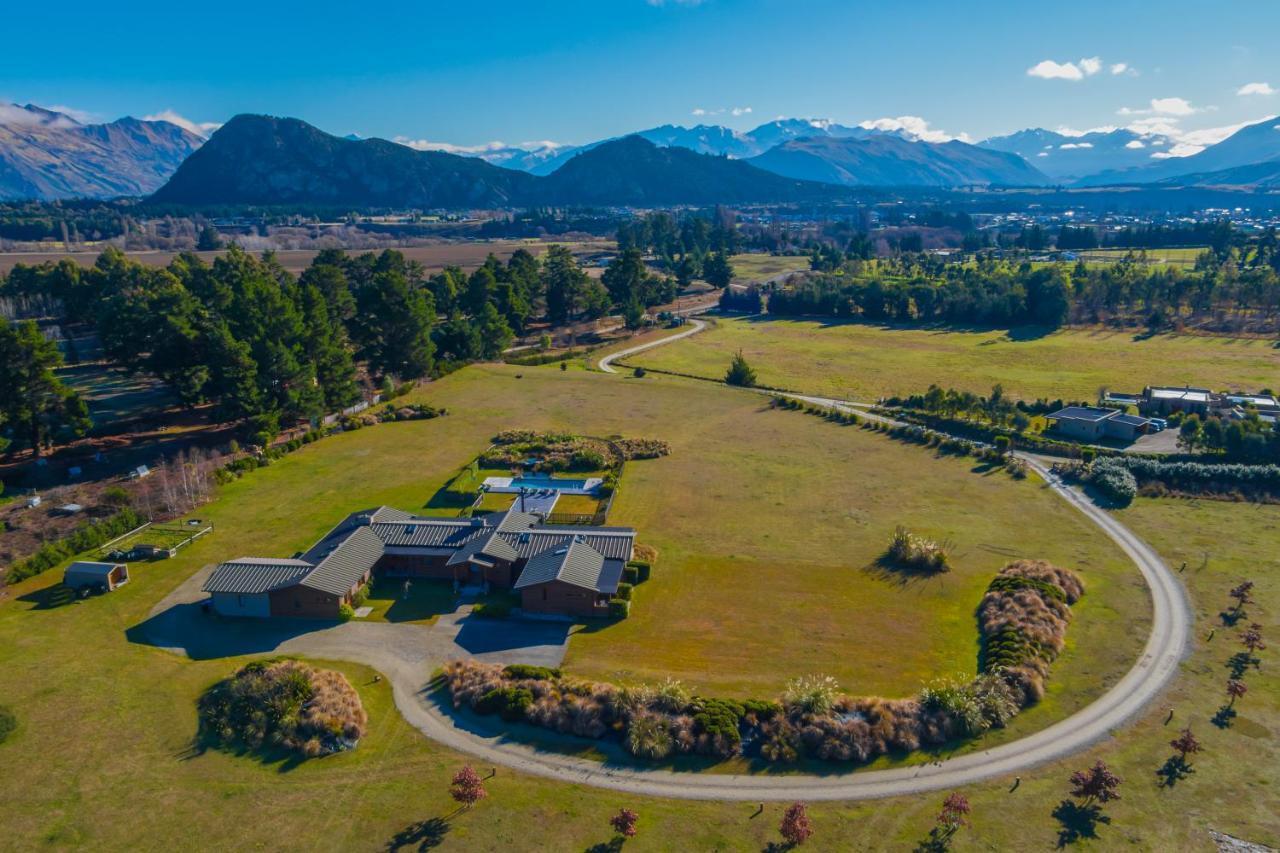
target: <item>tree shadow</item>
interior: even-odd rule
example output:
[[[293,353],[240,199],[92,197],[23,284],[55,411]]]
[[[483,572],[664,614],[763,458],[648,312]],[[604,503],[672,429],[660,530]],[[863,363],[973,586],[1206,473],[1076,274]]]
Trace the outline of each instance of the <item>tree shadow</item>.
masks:
[[[935,826],[924,839],[919,842],[913,849],[913,853],[946,853],[950,848],[951,840],[954,834],[954,830],[942,828]]]
[[[1223,611],[1219,614],[1222,624],[1227,627],[1234,627],[1245,615],[1243,611],[1232,609]]]
[[[384,850],[389,851],[399,851],[407,849],[428,850],[442,845],[451,826],[446,819],[441,817],[434,817],[423,821],[409,825],[394,835],[386,844]]]
[[[1158,785],[1162,788],[1171,788],[1194,772],[1194,768],[1179,755],[1172,755],[1156,772],[1161,781]]]
[[[585,853],[620,853],[624,846],[625,840],[622,836],[617,836],[608,842],[601,842],[590,846],[585,849]]]
[[[1051,814],[1060,824],[1057,842],[1057,847],[1060,849],[1083,839],[1097,839],[1097,825],[1110,823],[1110,818],[1102,814],[1101,808],[1098,804],[1082,805],[1070,800],[1062,800]]]
[[[890,583],[900,587],[914,586],[932,580],[938,580],[948,572],[941,570],[924,569],[902,564],[893,559],[887,554],[883,554],[862,570],[877,580]]]
[[[1211,723],[1217,727],[1224,730],[1230,728],[1234,719],[1237,715],[1236,709],[1228,705],[1222,705],[1211,719]]]
[[[1260,661],[1247,651],[1243,651],[1233,654],[1227,661],[1226,666],[1234,679],[1241,679],[1246,673],[1251,666],[1256,667]]]

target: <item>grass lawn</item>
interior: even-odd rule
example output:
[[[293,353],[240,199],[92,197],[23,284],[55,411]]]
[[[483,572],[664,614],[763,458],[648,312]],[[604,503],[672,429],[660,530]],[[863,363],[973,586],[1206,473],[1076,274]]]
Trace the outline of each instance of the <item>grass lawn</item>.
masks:
[[[1280,351],[1268,340],[1166,334],[1148,338],[1129,331],[1065,330],[1044,334],[1032,329],[965,331],[807,320],[720,318],[714,327],[686,339],[629,357],[626,363],[721,379],[735,353],[741,349],[763,384],[821,395],[869,401],[884,396],[922,392],[932,383],[986,394],[995,383],[1002,383],[1007,394],[1023,398],[1093,399],[1101,385],[1115,390],[1140,391],[1144,385],[1159,384],[1254,390],[1276,386],[1280,370]]]
[[[734,272],[733,283],[748,284],[765,280],[779,275],[807,270],[810,268],[810,258],[804,255],[777,256],[757,253],[744,253],[729,257]]]
[[[349,510],[383,503],[418,510],[498,428],[515,425],[666,438],[674,456],[630,465],[611,521],[637,524],[662,553],[651,581],[637,590],[636,617],[620,626],[573,639],[570,664],[605,672],[619,659],[623,639],[636,644],[624,663],[646,665],[669,642],[711,659],[674,662],[700,686],[731,688],[737,665],[756,668],[742,691],[770,690],[796,666],[833,671],[852,689],[898,693],[930,667],[972,669],[976,631],[972,613],[985,580],[1014,552],[1050,557],[1082,571],[1090,591],[1080,604],[1040,722],[1075,702],[1063,689],[1096,692],[1128,666],[1145,633],[1146,600],[1130,566],[1038,485],[968,472],[963,461],[932,459],[926,452],[794,413],[765,411],[754,397],[698,383],[550,372],[479,366],[458,372],[420,393],[452,411],[445,419],[388,424],[326,439],[229,485],[201,514],[219,529],[170,561],[136,564],[131,583],[116,592],[54,609],[37,609],[37,592],[61,576],[57,569],[8,590],[0,606],[0,701],[18,716],[18,728],[0,747],[5,845],[18,849],[170,850],[198,839],[202,849],[399,849],[579,849],[611,841],[607,818],[623,805],[641,813],[640,833],[627,850],[758,850],[777,837],[781,803],[752,818],[757,806],[634,797],[502,771],[486,784],[491,797],[462,815],[446,796],[448,778],[466,759],[423,738],[394,711],[388,683],[359,665],[325,662],[348,674],[370,713],[369,733],[355,752],[291,765],[192,749],[196,697],[243,660],[192,661],[128,641],[126,630],[144,620],[153,605],[199,566],[235,555],[286,554],[307,546]],[[1275,846],[1280,840],[1276,728],[1280,723],[1273,650],[1265,652],[1233,728],[1220,732],[1205,723],[1219,704],[1230,631],[1204,641],[1231,584],[1248,575],[1260,584],[1250,617],[1274,625],[1280,581],[1263,573],[1280,540],[1280,507],[1141,500],[1121,516],[1176,564],[1189,561],[1185,579],[1201,613],[1200,642],[1171,695],[1176,722],[1167,728],[1162,707],[1089,754],[1027,773],[1015,794],[1008,778],[963,789],[974,805],[973,826],[956,837],[955,849],[1045,849],[1055,842],[1054,806],[1066,794],[1069,772],[1103,756],[1124,778],[1123,799],[1107,807],[1114,823],[1100,828],[1101,846],[1157,850],[1210,850],[1206,826]],[[907,849],[924,837],[943,799],[940,794],[860,804],[812,804],[815,849]],[[957,543],[957,569],[936,583],[901,586],[864,570],[864,555],[879,548],[888,516]],[[1189,718],[1206,745],[1192,777],[1167,790],[1156,787],[1154,772],[1168,755],[1172,728]],[[673,637],[657,637],[651,618],[681,600]],[[964,649],[937,649],[934,634],[963,639]],[[883,639],[862,625],[888,625]]]
[[[457,602],[450,582],[446,581],[415,579],[411,581],[406,595],[404,580],[397,578],[375,579],[365,604],[373,610],[363,621],[434,623],[439,615],[452,612],[456,609]]]

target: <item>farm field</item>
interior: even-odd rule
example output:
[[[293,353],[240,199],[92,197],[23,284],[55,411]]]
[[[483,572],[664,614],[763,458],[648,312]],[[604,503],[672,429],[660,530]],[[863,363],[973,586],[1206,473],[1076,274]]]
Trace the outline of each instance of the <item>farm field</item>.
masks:
[[[0,605],[0,702],[16,711],[20,727],[0,748],[8,841],[18,848],[79,846],[107,850],[170,848],[199,837],[209,849],[304,847],[323,850],[444,848],[472,850],[527,847],[532,825],[543,849],[579,849],[610,841],[607,817],[623,805],[641,812],[640,835],[626,849],[758,849],[777,838],[780,803],[753,820],[754,805],[652,799],[535,779],[503,769],[487,785],[491,798],[459,816],[446,794],[448,776],[467,759],[420,737],[394,710],[387,682],[356,664],[318,661],[347,673],[370,713],[369,733],[355,752],[293,766],[194,748],[196,697],[243,660],[190,661],[128,640],[126,630],[144,619],[154,603],[201,565],[244,553],[287,553],[308,544],[350,508],[384,503],[418,509],[501,425],[558,426],[667,438],[674,456],[630,465],[612,520],[635,524],[662,553],[652,581],[638,590],[636,618],[621,627],[649,630],[638,618],[699,587],[700,550],[731,541],[731,573],[712,567],[709,578],[730,585],[694,602],[699,613],[733,608],[739,619],[760,608],[750,600],[723,602],[760,582],[787,577],[808,589],[811,564],[774,565],[775,554],[798,551],[793,513],[817,511],[814,523],[840,526],[805,543],[811,554],[850,553],[841,579],[871,592],[883,584],[911,619],[954,598],[960,624],[939,620],[931,628],[967,640],[954,666],[973,670],[975,592],[1009,555],[966,544],[976,538],[1015,537],[1080,570],[1089,584],[1050,684],[1092,690],[1131,662],[1145,630],[1145,599],[1132,568],[1034,483],[969,473],[961,460],[933,460],[925,451],[793,413],[764,411],[756,398],[700,383],[602,376],[549,369],[470,367],[421,392],[452,411],[445,419],[388,424],[324,440],[224,488],[218,500],[201,511],[219,530],[170,561],[137,565],[132,582],[114,594],[50,610],[39,606],[57,570],[15,587]],[[1143,849],[1210,849],[1207,825],[1257,842],[1278,843],[1276,745],[1265,737],[1280,721],[1275,681],[1254,675],[1235,727],[1220,734],[1203,723],[1217,706],[1229,635],[1220,629],[1217,641],[1200,643],[1170,697],[1178,724],[1189,719],[1207,745],[1193,776],[1170,789],[1158,789],[1153,771],[1166,759],[1172,732],[1160,707],[1091,753],[1028,773],[1014,794],[1007,779],[967,788],[975,824],[957,837],[955,849],[1043,849],[1053,845],[1057,828],[1049,814],[1065,794],[1069,772],[1104,756],[1124,778],[1123,799],[1107,807],[1113,823],[1099,828],[1103,843]],[[1272,625],[1277,584],[1257,572],[1280,536],[1280,507],[1141,500],[1121,517],[1175,564],[1190,561],[1185,577],[1207,633],[1230,585],[1246,574],[1260,583],[1251,617]],[[886,532],[870,530],[876,501],[899,500],[899,510],[979,525],[972,536],[917,522],[923,531],[954,536],[959,564],[939,588],[891,585],[863,571],[853,554],[877,546]],[[924,837],[943,797],[938,795],[863,804],[811,804],[816,848],[909,847]],[[897,687],[873,658],[919,666],[910,649],[877,647],[838,640],[846,688]],[[872,612],[861,602],[780,591],[790,623],[850,625]],[[570,664],[605,669],[620,647],[606,630],[572,640]],[[907,466],[930,484],[914,485],[920,505],[885,494]],[[681,464],[724,479],[689,495]],[[149,809],[146,821],[120,811],[120,786]],[[736,442],[749,466],[727,471],[721,446]],[[840,483],[822,467],[854,466],[860,482]],[[783,652],[796,635],[762,624]],[[1017,501],[1017,531],[1000,533],[999,526]],[[1027,539],[1034,520],[1042,518],[1059,529]],[[776,666],[763,641],[750,666]],[[989,523],[955,509],[960,503],[984,507]],[[795,459],[796,447],[821,448],[811,464]],[[814,645],[805,669],[832,648]],[[749,505],[755,509],[755,530],[739,517]],[[1047,712],[1072,700],[1051,694]]]
[[[1162,265],[1187,269],[1194,268],[1198,256],[1208,249],[1204,246],[1199,247],[1171,247],[1145,249],[1146,263],[1153,265]],[[1140,256],[1144,250],[1138,249],[1092,249],[1077,252],[1078,257],[1087,263],[1110,264],[1118,262],[1131,252],[1136,256]]]
[[[540,256],[555,241],[577,252],[610,249],[613,244],[607,241],[593,242],[522,240],[500,239],[444,241],[428,245],[394,247],[409,259],[420,263],[430,270],[437,270],[451,264],[471,269],[480,266],[490,252],[504,261],[520,247]],[[0,253],[0,274],[6,273],[17,264],[31,265],[69,258],[84,266],[92,266],[104,246],[87,251],[70,253],[57,251]],[[290,272],[298,274],[308,266],[319,250],[280,250],[274,253],[278,261]],[[178,253],[152,250],[127,252],[130,258],[146,265],[160,267],[167,266]],[[196,253],[209,263],[224,251],[212,251]],[[378,249],[349,249],[349,254],[361,254],[367,251],[382,251]]]
[[[1008,395],[1025,399],[1093,399],[1100,387],[1134,392],[1149,384],[1208,386],[1217,389],[1257,389],[1276,386],[1280,375],[1280,352],[1271,340],[1166,334],[1152,337],[1124,331],[1068,329],[1047,333],[1034,329],[956,331],[952,329],[884,326],[865,323],[761,318],[720,318],[712,329],[626,359],[627,363],[711,378],[722,378],[734,354],[741,350],[763,384],[824,396],[870,401],[886,396],[923,392],[931,382],[984,394],[1000,382]]]
[[[733,282],[743,284],[762,281],[776,276],[810,269],[810,261],[807,255],[788,255],[778,256],[756,253],[744,253],[731,256],[730,261],[734,271]]]

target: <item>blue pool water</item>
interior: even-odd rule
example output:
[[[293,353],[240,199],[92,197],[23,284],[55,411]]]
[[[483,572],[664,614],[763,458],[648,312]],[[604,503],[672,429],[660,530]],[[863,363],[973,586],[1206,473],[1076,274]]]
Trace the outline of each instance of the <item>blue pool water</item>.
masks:
[[[541,476],[523,476],[514,478],[511,482],[511,488],[547,489],[566,490],[580,490],[585,489],[587,481],[583,479],[566,479]]]

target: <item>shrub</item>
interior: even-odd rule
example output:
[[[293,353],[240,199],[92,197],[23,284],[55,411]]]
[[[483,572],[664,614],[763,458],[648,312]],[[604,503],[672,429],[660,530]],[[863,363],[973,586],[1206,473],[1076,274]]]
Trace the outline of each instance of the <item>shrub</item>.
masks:
[[[1028,473],[1028,468],[1027,464],[1023,459],[1015,457],[1009,457],[1005,464],[1006,471],[1014,478],[1019,480],[1027,478]]]
[[[339,605],[338,614],[338,619],[344,622],[349,621],[355,617],[355,609],[349,604],[344,602]]]
[[[639,572],[638,568],[632,565],[626,565],[623,570],[623,581],[630,586],[634,586],[639,580]]]
[[[839,690],[839,686],[835,679],[829,676],[811,675],[798,678],[789,683],[783,697],[784,705],[810,715],[828,715],[834,707]]]
[[[1110,458],[1105,458],[1092,463],[1088,480],[1107,498],[1119,506],[1128,506],[1137,495],[1137,480],[1123,462]]]
[[[524,718],[526,709],[533,704],[533,694],[529,689],[521,687],[505,687],[492,690],[482,696],[476,703],[474,707],[477,712],[483,714],[498,713],[505,721],[517,721]]]
[[[354,747],[367,727],[367,716],[356,693],[344,676],[337,672],[315,669],[293,660],[251,662],[230,678],[220,682],[203,695],[199,702],[201,733],[220,745],[251,749],[278,746],[312,757]]]
[[[667,757],[674,750],[674,743],[666,719],[656,714],[642,713],[632,717],[626,729],[624,744],[628,752],[639,757],[655,760]]]
[[[518,680],[550,680],[559,679],[562,675],[562,670],[558,668],[551,668],[533,665],[521,664],[512,664],[504,667],[502,672],[505,677]]]
[[[16,716],[8,706],[0,705],[0,744],[4,743],[12,734],[17,729],[17,720]]]
[[[352,597],[352,607],[357,608],[364,606],[369,597],[370,591],[370,583],[365,583],[360,586]]]
[[[695,733],[698,737],[696,752],[725,757],[732,756],[738,752],[741,740],[739,725],[744,713],[743,706],[732,701],[719,699],[698,699],[693,702],[695,711],[693,718]]]
[[[640,560],[634,560],[628,563],[626,567],[634,568],[637,576],[637,582],[644,582],[649,579],[651,571],[651,566],[649,562]]]
[[[734,386],[750,388],[756,385],[757,377],[755,372],[746,361],[740,350],[734,357],[724,379],[725,383]]]
[[[102,498],[105,503],[112,506],[120,507],[128,504],[130,499],[127,491],[123,488],[119,486],[111,486],[103,490]]]
[[[887,559],[897,566],[917,571],[934,572],[943,572],[949,570],[949,560],[947,546],[914,534],[899,524],[895,529],[886,552]]]
[[[629,583],[619,583],[616,594],[618,598],[628,601],[632,600],[633,585]]]
[[[634,368],[633,375],[636,378],[643,378],[646,374],[646,370],[642,367],[638,366]]]
[[[609,617],[615,619],[623,619],[628,618],[630,610],[630,601],[619,598],[614,598],[609,601],[608,609]]]

